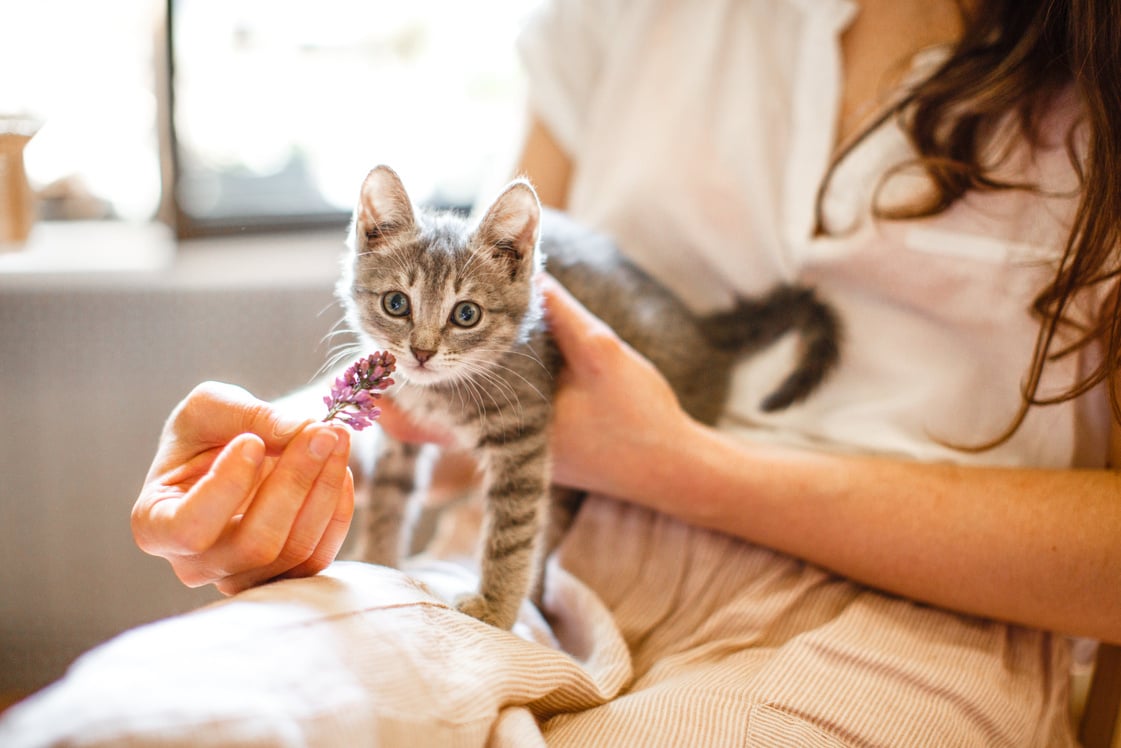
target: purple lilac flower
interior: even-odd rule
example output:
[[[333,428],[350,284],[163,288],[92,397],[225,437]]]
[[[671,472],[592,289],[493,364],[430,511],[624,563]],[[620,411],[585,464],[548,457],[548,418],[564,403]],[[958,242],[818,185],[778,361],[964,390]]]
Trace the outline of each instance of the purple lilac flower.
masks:
[[[323,421],[338,419],[353,429],[359,431],[371,425],[382,413],[375,403],[381,395],[380,391],[395,383],[390,376],[395,369],[395,357],[387,352],[377,352],[359,360],[347,369],[332,385],[330,395],[323,399],[329,410]]]

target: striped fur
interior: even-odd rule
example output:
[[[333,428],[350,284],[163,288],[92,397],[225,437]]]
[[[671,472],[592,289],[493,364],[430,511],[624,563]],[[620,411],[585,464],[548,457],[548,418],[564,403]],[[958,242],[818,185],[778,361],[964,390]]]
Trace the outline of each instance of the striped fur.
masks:
[[[806,397],[838,362],[839,325],[835,314],[808,289],[782,287],[763,299],[743,301],[735,310],[708,318],[696,318],[667,291],[624,259],[607,239],[542,209],[531,186],[521,179],[510,184],[475,227],[454,214],[416,211],[397,175],[385,166],[373,170],[365,180],[349,237],[350,253],[338,288],[349,322],[367,347],[390,351],[399,361],[394,401],[420,420],[438,423],[478,457],[484,478],[486,512],[479,593],[457,602],[460,610],[503,629],[512,626],[522,600],[535,589],[544,552],[555,544],[579,502],[579,496],[550,488],[548,441],[554,379],[562,361],[544,326],[541,299],[532,280],[549,256],[547,269],[595,313],[662,370],[688,412],[704,422],[715,422],[724,401],[733,364],[742,356],[767,345],[793,328],[803,333],[802,363],[764,404],[774,410]],[[417,449],[388,440],[378,460],[362,555],[367,561],[395,566],[401,553],[402,524],[417,467]]]

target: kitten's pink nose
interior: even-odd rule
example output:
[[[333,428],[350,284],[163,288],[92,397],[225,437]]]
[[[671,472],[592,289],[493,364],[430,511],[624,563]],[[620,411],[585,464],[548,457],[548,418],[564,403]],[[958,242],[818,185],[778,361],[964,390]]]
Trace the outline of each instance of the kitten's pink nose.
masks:
[[[435,354],[435,350],[429,350],[414,348],[410,348],[411,351],[419,364],[423,365]]]

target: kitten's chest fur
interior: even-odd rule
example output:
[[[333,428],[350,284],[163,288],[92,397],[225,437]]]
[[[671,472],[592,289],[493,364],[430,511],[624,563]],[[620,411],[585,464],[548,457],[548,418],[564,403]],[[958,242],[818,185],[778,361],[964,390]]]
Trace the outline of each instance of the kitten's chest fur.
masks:
[[[488,440],[523,428],[539,426],[551,409],[555,377],[561,365],[560,356],[547,334],[544,324],[539,322],[529,333],[529,338],[503,354],[485,371],[448,384],[422,385],[405,382],[393,392],[394,404],[408,414],[414,422],[430,425],[453,436],[455,447],[467,450],[486,449]]]

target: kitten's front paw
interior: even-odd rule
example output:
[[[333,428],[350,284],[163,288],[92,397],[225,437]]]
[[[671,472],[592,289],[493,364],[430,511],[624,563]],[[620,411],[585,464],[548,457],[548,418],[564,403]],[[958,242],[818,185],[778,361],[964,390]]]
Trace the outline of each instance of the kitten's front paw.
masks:
[[[488,602],[484,596],[477,594],[464,594],[456,599],[455,606],[459,611],[490,625],[506,630],[511,629],[516,619],[517,609],[507,612]]]

